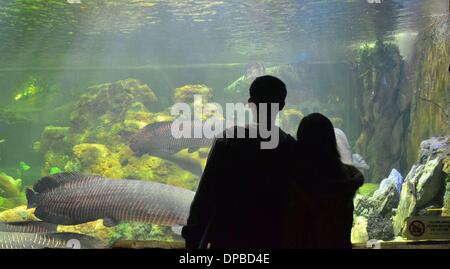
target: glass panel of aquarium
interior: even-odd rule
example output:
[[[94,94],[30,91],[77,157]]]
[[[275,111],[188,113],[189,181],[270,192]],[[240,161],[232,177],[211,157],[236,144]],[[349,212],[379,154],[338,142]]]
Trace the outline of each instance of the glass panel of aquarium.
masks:
[[[295,137],[300,120],[307,114],[319,112],[330,118],[338,134],[345,138],[340,147],[343,162],[357,167],[364,175],[365,183],[355,195],[352,243],[362,246],[423,240],[449,240],[450,174],[450,104],[449,61],[450,57],[449,4],[447,0],[326,0],[229,0],[0,0],[0,247],[35,248],[102,248],[132,240],[152,240],[171,248],[182,247],[181,227],[186,224],[191,202],[197,188],[213,141],[212,137],[176,140],[172,134],[172,122],[181,116],[173,111],[177,104],[184,104],[204,122],[211,117],[222,118],[227,103],[247,103],[249,85],[256,77],[268,74],[278,77],[286,83],[288,93],[284,110],[279,115],[277,125]]]

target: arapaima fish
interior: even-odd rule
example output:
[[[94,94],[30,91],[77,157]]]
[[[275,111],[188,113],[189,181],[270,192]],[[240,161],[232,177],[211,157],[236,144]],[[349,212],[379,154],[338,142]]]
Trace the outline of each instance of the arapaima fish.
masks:
[[[52,233],[57,231],[57,225],[41,221],[23,221],[21,222],[0,222],[0,232],[6,232],[27,233]]]
[[[121,222],[136,222],[178,227],[186,224],[190,205],[194,196],[194,192],[173,186],[159,183],[139,180],[114,180],[92,175],[85,175],[77,173],[61,173],[41,178],[32,188],[27,190],[28,208],[36,208],[35,213],[36,217],[50,223],[65,225],[73,225],[103,219],[106,226],[113,226]]]
[[[60,233],[38,234],[26,233],[4,232],[0,232],[0,249],[42,249],[46,248],[67,249],[97,249],[106,247],[105,243],[100,239],[81,234],[73,233]]]

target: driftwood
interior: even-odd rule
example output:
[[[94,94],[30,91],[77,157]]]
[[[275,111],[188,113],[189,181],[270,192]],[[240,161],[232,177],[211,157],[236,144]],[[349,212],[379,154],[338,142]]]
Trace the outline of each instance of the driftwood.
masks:
[[[116,249],[184,249],[186,244],[182,241],[158,241],[154,240],[150,241],[128,240],[123,240],[121,241],[117,241],[117,242],[113,244],[111,248]]]

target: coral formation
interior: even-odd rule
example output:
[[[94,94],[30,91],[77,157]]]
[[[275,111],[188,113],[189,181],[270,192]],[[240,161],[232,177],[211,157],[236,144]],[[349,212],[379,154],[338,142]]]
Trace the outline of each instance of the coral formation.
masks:
[[[151,181],[156,181],[161,183],[173,185],[188,189],[195,190],[198,182],[198,178],[187,171],[182,169],[172,162],[154,156],[144,155],[140,158],[132,157],[128,160],[128,164],[123,169],[128,178],[133,179],[139,179]]]
[[[135,223],[125,223],[117,225],[114,230],[109,236],[108,241],[112,244],[117,241],[122,240],[146,240],[169,241],[173,241],[174,239],[170,231],[170,227],[164,227],[156,225],[141,224]]]
[[[16,207],[11,209],[0,212],[0,222],[14,222],[29,221],[33,221],[38,220],[34,215],[34,209],[27,209],[27,206],[23,205],[23,206]]]
[[[199,85],[196,84],[192,85],[186,85],[176,88],[174,94],[174,98],[176,103],[189,103],[189,104],[194,102],[194,95],[200,95],[205,102],[208,102],[212,96],[212,89],[208,87],[205,85]]]
[[[22,181],[19,179],[15,179],[1,172],[0,173],[0,209],[9,209],[21,205],[25,204],[25,196],[22,190]]]
[[[367,230],[368,222],[367,224],[367,219],[363,217],[356,217],[354,221],[354,223],[351,234],[351,241],[353,244],[358,243],[364,243],[368,241],[369,240],[369,236]]]
[[[182,169],[172,162],[152,156],[145,155],[141,157],[134,156],[128,145],[128,137],[150,123],[171,120],[175,117],[162,112],[151,112],[158,99],[148,86],[137,80],[128,79],[113,83],[103,84],[90,87],[87,94],[83,95],[75,106],[72,114],[70,127],[61,127],[49,126],[45,128],[36,149],[45,152],[45,163],[42,173],[46,175],[58,169],[62,171],[77,171],[89,174],[98,174],[110,178],[127,178],[149,180],[154,180],[191,189],[195,188],[198,177]],[[183,96],[187,95],[186,91],[191,92],[196,92],[192,89],[183,91]],[[203,92],[206,88],[194,88]]]

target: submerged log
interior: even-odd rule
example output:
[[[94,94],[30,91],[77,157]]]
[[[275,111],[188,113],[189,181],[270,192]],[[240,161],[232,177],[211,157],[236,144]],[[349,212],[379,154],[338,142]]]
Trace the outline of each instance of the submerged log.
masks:
[[[121,240],[113,244],[111,248],[116,249],[184,249],[186,244],[182,241],[161,241],[153,240],[149,241],[139,240]]]

